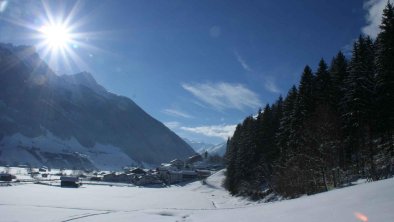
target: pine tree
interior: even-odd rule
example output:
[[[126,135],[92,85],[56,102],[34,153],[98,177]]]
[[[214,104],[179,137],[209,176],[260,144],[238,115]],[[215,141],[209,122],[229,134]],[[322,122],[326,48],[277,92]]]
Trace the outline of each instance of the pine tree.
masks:
[[[314,111],[315,107],[315,96],[314,92],[315,88],[315,77],[312,72],[309,66],[306,66],[302,74],[300,84],[299,86],[297,99],[294,108],[294,114],[292,120],[292,124],[293,128],[290,137],[291,148],[296,153],[300,147],[302,137],[300,129],[302,129],[304,121],[309,118]]]
[[[347,66],[348,66],[346,58],[342,52],[340,51],[332,60],[329,72],[330,72],[332,82],[332,86],[330,94],[331,96],[331,104],[335,107],[337,111],[340,111],[341,103],[341,101],[344,95],[344,82],[347,77],[348,73],[347,72]]]
[[[376,80],[377,98],[379,114],[379,130],[388,138],[392,141],[394,125],[394,55],[394,10],[392,4],[388,3],[383,12],[382,24],[380,25],[381,31],[378,36],[376,41],[377,45],[376,56],[376,69],[377,71]]]
[[[349,146],[348,154],[356,165],[356,170],[365,172],[366,163],[367,159],[363,153],[372,148],[371,141],[371,130],[373,117],[372,106],[373,108],[374,88],[374,47],[372,41],[369,37],[360,36],[354,44],[352,57],[349,66],[349,74],[345,80],[345,94],[342,102],[344,106],[345,113],[343,117],[345,121],[345,131],[347,138],[347,142]],[[372,165],[372,160],[368,162]],[[369,150],[368,153],[373,154]]]
[[[279,127],[278,132],[276,136],[276,139],[277,145],[280,151],[280,157],[284,159],[286,158],[287,154],[287,152],[293,144],[291,142],[291,135],[295,130],[293,124],[294,112],[296,101],[298,97],[298,92],[296,86],[293,85],[293,86],[289,91],[283,103],[283,107],[282,116],[280,119]]]
[[[345,112],[342,108],[343,108],[342,101],[345,94],[345,79],[348,78],[348,63],[346,58],[340,50],[337,55],[333,59],[329,71],[331,78],[330,103],[330,105],[333,109],[334,114],[339,122],[338,124],[339,126],[337,130],[341,136],[340,140],[342,145],[338,150],[338,160],[340,168],[345,168],[346,159],[345,148],[344,146],[345,144],[343,132],[343,127],[344,119],[343,119]],[[335,185],[337,185],[337,181],[335,179]]]
[[[237,181],[239,181],[237,177],[237,168],[238,170],[237,161],[237,156],[239,145],[241,138],[241,126],[242,125],[238,124],[231,140],[228,140],[227,145],[227,149],[225,154],[226,164],[227,164],[226,177],[224,183],[225,188],[232,194],[236,194],[237,192]]]
[[[377,103],[377,111],[378,115],[377,122],[377,131],[379,132],[381,139],[377,156],[377,163],[380,169],[386,171],[386,173],[380,173],[387,175],[393,172],[392,163],[394,159],[394,140],[393,136],[394,130],[394,57],[394,9],[392,4],[388,3],[383,12],[382,23],[380,27],[381,31],[378,36],[376,42],[376,81]]]
[[[295,108],[295,118],[299,118],[295,121],[299,121],[300,123],[304,120],[314,111],[315,105],[315,96],[314,92],[315,86],[315,77],[312,72],[311,68],[308,66],[306,66],[302,74],[298,92],[297,102]]]
[[[331,98],[330,99],[331,83],[331,79],[326,62],[322,59],[321,59],[319,63],[317,72],[316,73],[316,79],[315,86],[316,98],[319,104],[320,103],[327,103]]]

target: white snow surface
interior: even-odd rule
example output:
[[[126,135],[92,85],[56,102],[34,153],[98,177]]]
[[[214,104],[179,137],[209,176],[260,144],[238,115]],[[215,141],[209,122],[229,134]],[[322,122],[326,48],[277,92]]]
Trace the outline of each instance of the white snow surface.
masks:
[[[264,203],[252,202],[245,199],[231,196],[222,188],[223,170],[206,180],[206,185],[199,182],[192,183],[184,186],[173,186],[166,188],[151,188],[85,185],[78,189],[32,184],[7,187],[0,187],[0,221],[72,221],[85,222],[114,221],[120,222],[127,221],[153,222],[158,221],[184,222],[203,221],[227,222],[236,221],[292,222],[297,221],[308,222],[317,221],[321,222],[394,221],[394,178],[371,183],[365,183],[324,193],[291,200],[286,200],[270,203]]]
[[[82,146],[74,137],[65,140],[55,136],[51,132],[47,131],[46,135],[42,135],[34,138],[27,137],[19,133],[17,133],[11,136],[5,136],[0,142],[0,152],[1,150],[0,160],[9,164],[13,164],[14,162],[18,162],[22,164],[29,163],[36,166],[40,166],[43,164],[27,150],[28,149],[35,148],[42,152],[71,154],[69,153],[77,153],[88,158],[89,160],[96,168],[105,170],[120,169],[125,166],[135,165],[138,163],[128,156],[119,148],[109,144],[103,144],[97,143],[92,147],[90,148]],[[41,158],[45,160],[45,157],[41,156]]]

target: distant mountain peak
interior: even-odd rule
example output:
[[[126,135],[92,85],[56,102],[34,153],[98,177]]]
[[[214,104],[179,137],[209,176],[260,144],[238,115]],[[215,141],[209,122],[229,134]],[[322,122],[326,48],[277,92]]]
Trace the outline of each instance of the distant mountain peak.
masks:
[[[223,156],[226,150],[227,145],[226,142],[214,145],[215,144],[210,144],[196,141],[185,138],[182,139],[191,146],[196,152],[201,154],[205,152],[206,151],[211,155],[218,155]]]

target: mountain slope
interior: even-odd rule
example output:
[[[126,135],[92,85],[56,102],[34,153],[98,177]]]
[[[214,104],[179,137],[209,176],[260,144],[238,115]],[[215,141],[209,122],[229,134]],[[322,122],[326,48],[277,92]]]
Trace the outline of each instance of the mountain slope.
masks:
[[[87,151],[94,151],[97,144],[109,145],[118,148],[133,160],[151,164],[156,164],[176,158],[185,158],[195,152],[180,138],[161,123],[150,116],[130,99],[107,92],[102,86],[98,85],[92,76],[85,72],[69,76],[58,76],[41,60],[32,47],[17,47],[1,44],[0,49],[0,140],[19,133],[27,138],[33,138],[48,135],[52,135],[66,143],[74,138]],[[0,152],[0,160],[7,160]],[[4,144],[0,149],[5,149]]]

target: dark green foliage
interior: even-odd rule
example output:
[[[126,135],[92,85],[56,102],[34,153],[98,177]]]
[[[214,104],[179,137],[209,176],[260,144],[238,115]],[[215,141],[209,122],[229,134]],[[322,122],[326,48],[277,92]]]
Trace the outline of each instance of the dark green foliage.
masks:
[[[394,126],[394,9],[392,4],[388,3],[383,12],[382,24],[380,25],[381,31],[376,40],[376,56],[375,60],[376,64],[376,91],[377,125],[376,129],[380,139],[380,143],[378,147],[376,158],[377,164],[377,174],[379,175],[383,171],[393,171],[393,168],[391,160],[394,155],[394,140],[393,136]]]
[[[291,144],[292,140],[290,139],[292,134],[295,130],[295,126],[293,125],[294,121],[293,122],[295,105],[298,97],[298,93],[297,89],[294,85],[288,93],[286,99],[284,100],[282,110],[283,110],[282,117],[278,120],[280,121],[279,126],[278,133],[276,137],[277,145],[280,150],[280,157],[285,159],[287,155],[287,151],[295,144]]]
[[[392,133],[391,130],[394,126],[394,13],[393,4],[388,4],[384,10],[382,22],[381,26],[382,32],[378,36],[376,42],[376,76],[377,104],[379,112],[379,122],[380,126],[379,131],[386,136],[386,137]]]
[[[349,74],[345,80],[345,92],[342,100],[344,115],[342,116],[344,123],[345,136],[347,144],[347,155],[354,164],[357,171],[364,171],[365,164],[366,160],[362,153],[371,147],[370,141],[374,118],[374,112],[373,112],[375,93],[374,88],[374,75],[375,71],[374,58],[374,49],[372,41],[369,37],[360,36],[354,44],[353,55],[350,61],[348,70]]]
[[[331,98],[330,102],[332,106],[334,106],[337,111],[340,111],[341,105],[341,101],[344,95],[345,91],[345,87],[344,83],[346,78],[347,78],[348,74],[347,70],[348,64],[347,60],[341,51],[332,59],[331,66],[329,71],[331,78],[332,85],[331,86],[330,94]]]
[[[330,74],[329,74],[327,65],[323,59],[321,59],[319,63],[318,69],[316,73],[316,77],[315,90],[316,98],[319,103],[325,103],[331,99],[330,97],[331,85],[331,79]]]
[[[231,193],[259,197],[273,192],[286,197],[294,197],[326,191],[335,187],[346,185],[358,178],[363,177],[375,180],[393,175],[394,159],[394,144],[393,140],[394,122],[394,23],[393,6],[388,3],[384,12],[380,33],[375,42],[370,37],[360,36],[354,44],[350,62],[340,51],[333,59],[329,68],[322,58],[314,75],[309,66],[305,67],[298,87],[292,86],[285,98],[280,97],[273,105],[267,104],[264,109],[259,111],[256,118],[249,117],[237,127],[233,137],[228,142],[227,157],[227,175],[225,184]]]

